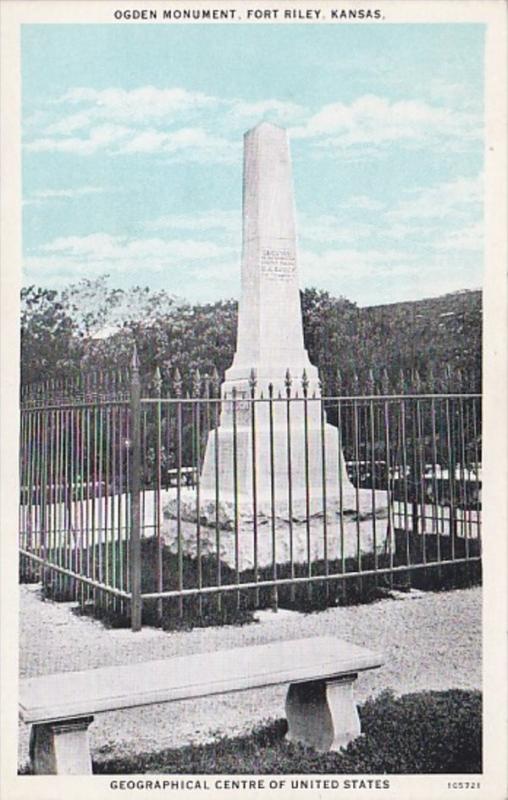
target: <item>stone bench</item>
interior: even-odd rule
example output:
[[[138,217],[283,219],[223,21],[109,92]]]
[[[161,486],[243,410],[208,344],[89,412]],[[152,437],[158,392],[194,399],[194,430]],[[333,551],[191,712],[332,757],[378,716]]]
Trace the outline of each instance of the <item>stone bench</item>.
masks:
[[[161,660],[41,676],[22,680],[20,684],[20,714],[24,723],[31,723],[30,754],[34,774],[90,774],[92,770],[88,731],[96,713],[289,683],[286,704],[288,739],[323,751],[338,750],[360,734],[360,723],[351,688],[359,672],[379,667],[383,662],[382,657],[366,649],[334,638],[318,637],[177,657]]]

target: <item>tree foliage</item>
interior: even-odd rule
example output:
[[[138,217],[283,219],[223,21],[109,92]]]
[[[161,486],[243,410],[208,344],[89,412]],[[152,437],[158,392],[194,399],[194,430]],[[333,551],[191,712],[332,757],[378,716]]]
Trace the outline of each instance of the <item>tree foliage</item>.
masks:
[[[237,302],[232,300],[193,305],[180,301],[163,291],[156,292],[140,286],[126,290],[110,288],[106,277],[85,280],[60,292],[31,286],[22,291],[21,339],[22,351],[22,382],[27,383],[76,374],[77,370],[107,370],[129,365],[135,343],[143,371],[151,374],[158,365],[165,372],[177,369],[186,381],[197,368],[203,376],[216,370],[221,377],[232,361],[236,344]],[[447,366],[473,375],[474,388],[478,388],[481,370],[481,292],[460,292],[418,301],[363,308],[343,297],[336,298],[316,287],[301,292],[302,312],[305,342],[311,361],[319,367],[325,390],[333,393],[351,385],[354,373],[359,373],[362,385],[386,372],[395,384],[401,370],[407,373],[417,371],[424,382],[431,374],[438,377]]]
[[[336,299],[323,292],[306,290],[308,309],[303,302],[305,338],[311,359],[319,365],[322,377],[329,391],[338,389],[337,370],[342,372],[342,381],[351,384],[352,373],[360,374],[361,384],[366,385],[370,370],[378,380],[385,371],[392,385],[397,383],[401,370],[407,375],[417,372],[422,382],[435,384],[435,378],[442,383],[445,372],[463,373],[470,389],[479,390],[481,375],[482,302],[481,291],[463,291],[417,301],[362,308],[358,308],[342,298]]]
[[[67,311],[58,292],[54,290],[39,288],[32,285],[23,289],[21,293],[21,382],[24,384],[71,375],[78,369],[85,349],[85,344],[76,324]]]

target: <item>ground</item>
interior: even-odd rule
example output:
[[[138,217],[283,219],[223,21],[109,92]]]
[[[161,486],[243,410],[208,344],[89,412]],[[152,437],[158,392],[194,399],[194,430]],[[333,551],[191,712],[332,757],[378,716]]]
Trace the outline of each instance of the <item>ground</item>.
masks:
[[[134,634],[127,630],[107,630],[100,622],[74,615],[72,603],[59,604],[41,600],[39,585],[22,585],[20,591],[20,672],[23,677],[102,666],[146,661],[151,659],[217,650],[278,640],[323,635],[333,635],[384,652],[386,659],[385,667],[361,676],[357,682],[356,695],[359,702],[388,688],[398,695],[416,691],[454,688],[481,689],[481,591],[480,587],[437,593],[412,592],[367,605],[336,608],[312,614],[280,610],[258,612],[259,623],[239,627],[217,627],[169,633],[149,628]],[[145,752],[210,740],[221,734],[230,735],[247,732],[257,723],[284,716],[285,686],[277,687],[98,715],[90,729],[92,752],[95,759]],[[28,759],[28,727],[20,722],[19,753],[20,766]]]

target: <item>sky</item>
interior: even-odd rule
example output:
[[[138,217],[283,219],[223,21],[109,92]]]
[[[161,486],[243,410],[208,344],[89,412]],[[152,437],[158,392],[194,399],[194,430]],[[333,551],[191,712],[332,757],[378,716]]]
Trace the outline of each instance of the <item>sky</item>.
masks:
[[[22,33],[23,207],[23,283],[60,289],[79,280],[109,274],[112,287],[148,286],[196,303],[239,296],[241,241],[242,144],[244,132],[264,119],[286,127],[290,137],[297,218],[300,286],[315,286],[365,306],[427,297],[481,286],[483,269],[483,99],[484,25],[466,24],[208,24],[24,25]]]

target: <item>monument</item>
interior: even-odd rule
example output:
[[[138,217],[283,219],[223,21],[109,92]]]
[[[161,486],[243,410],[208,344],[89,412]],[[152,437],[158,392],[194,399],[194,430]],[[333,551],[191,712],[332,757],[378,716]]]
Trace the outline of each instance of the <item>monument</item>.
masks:
[[[287,133],[283,128],[263,121],[244,136],[243,216],[243,242],[237,344],[235,355],[221,388],[221,410],[219,428],[210,431],[201,472],[199,492],[200,520],[211,525],[219,517],[223,526],[231,529],[233,521],[244,542],[248,540],[253,518],[260,522],[277,519],[277,537],[281,554],[290,552],[284,527],[291,521],[291,537],[298,537],[298,526],[310,517],[323,519],[354,518],[358,521],[350,541],[358,542],[360,530],[358,519],[370,519],[368,525],[362,524],[368,539],[364,550],[372,550],[372,504],[375,499],[375,515],[386,513],[385,493],[356,489],[349,480],[342,455],[338,428],[327,423],[320,392],[318,371],[310,362],[304,344],[298,274],[296,225],[291,163]],[[196,519],[196,498],[186,491],[180,498],[184,517]],[[310,553],[303,543],[304,535],[302,531],[302,561]],[[322,548],[317,546],[315,557],[322,556]],[[295,555],[295,542],[291,540],[291,552]]]
[[[223,502],[238,502],[244,514],[252,511],[255,490],[256,512],[271,514],[274,499],[276,516],[288,514],[289,473],[291,473],[292,512],[300,517],[310,504],[310,513],[323,512],[323,490],[330,508],[338,504],[341,484],[342,506],[348,510],[356,509],[356,492],[348,478],[339,445],[338,430],[322,419],[318,370],[311,364],[304,344],[297,262],[297,244],[292,173],[287,133],[282,127],[263,122],[245,134],[244,148],[242,290],[239,308],[237,347],[232,366],[227,370],[221,392],[223,405],[218,436],[220,497]],[[201,498],[213,500],[215,494],[215,435],[213,430],[209,437],[201,479]],[[233,392],[236,396],[236,478],[233,467]],[[253,433],[251,404],[241,401],[251,397],[253,387],[255,397],[265,401],[256,403]],[[286,399],[288,386],[295,400],[290,402],[289,433]],[[256,485],[253,480],[253,448],[255,449]],[[323,454],[325,458],[326,485],[323,485]],[[270,431],[270,392],[272,396],[272,426]],[[272,460],[275,484],[272,491]]]

